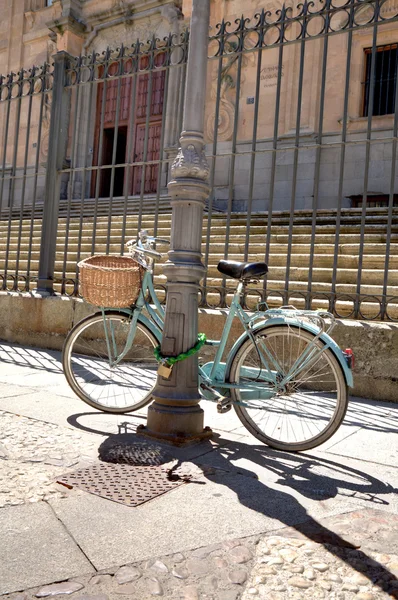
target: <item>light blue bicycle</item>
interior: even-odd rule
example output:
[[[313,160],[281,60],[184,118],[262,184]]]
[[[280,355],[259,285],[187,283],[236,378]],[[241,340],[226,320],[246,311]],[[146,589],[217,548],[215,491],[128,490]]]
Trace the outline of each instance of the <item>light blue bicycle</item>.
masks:
[[[330,313],[297,310],[293,307],[257,311],[250,314],[241,309],[241,299],[247,285],[266,275],[266,263],[239,263],[222,260],[217,267],[221,273],[239,281],[227,316],[221,340],[209,340],[205,343],[216,348],[215,360],[199,365],[199,386],[203,398],[217,403],[218,412],[227,412],[233,406],[243,425],[260,441],[274,448],[289,451],[303,451],[322,444],[334,434],[344,419],[348,402],[347,388],[353,386],[351,350],[343,352],[330,335],[335,319]],[[123,414],[140,409],[152,401],[152,393],[157,380],[159,366],[153,351],[161,342],[165,312],[155,293],[152,271],[153,260],[162,257],[155,249],[157,245],[168,241],[150,237],[142,231],[138,242],[129,242],[131,253],[145,268],[140,294],[134,306],[126,309],[104,309],[78,323],[68,334],[63,351],[63,367],[69,385],[84,402],[101,411]],[[223,360],[233,318],[238,318],[245,330]]]

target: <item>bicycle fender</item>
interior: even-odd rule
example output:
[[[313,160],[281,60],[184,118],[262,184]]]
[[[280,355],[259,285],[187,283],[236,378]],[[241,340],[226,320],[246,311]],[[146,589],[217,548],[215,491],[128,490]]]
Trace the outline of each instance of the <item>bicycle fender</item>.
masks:
[[[324,344],[328,346],[333,353],[342,368],[345,378],[347,386],[352,388],[354,384],[352,372],[347,363],[340,347],[328,334],[324,333],[319,338]],[[260,322],[254,326],[251,330],[254,333],[261,329],[276,326],[288,325],[299,328],[299,325],[296,319],[277,317]],[[239,347],[249,336],[245,331],[237,340],[230,351],[227,361],[225,372],[228,375],[232,361]],[[319,329],[314,325],[308,323],[300,322],[300,328],[305,330],[315,335],[319,334]]]

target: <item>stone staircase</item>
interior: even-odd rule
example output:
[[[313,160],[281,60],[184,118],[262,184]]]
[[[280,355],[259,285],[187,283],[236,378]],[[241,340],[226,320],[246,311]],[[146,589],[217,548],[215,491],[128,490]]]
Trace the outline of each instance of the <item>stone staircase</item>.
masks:
[[[123,231],[123,213],[113,214],[111,220],[102,213],[97,217],[95,241],[93,245],[93,213],[86,210],[84,216],[77,216],[75,206],[69,217],[68,235],[66,240],[67,218],[64,211],[60,211],[55,272],[57,292],[61,290],[60,280],[67,278],[66,293],[73,293],[77,262],[93,253],[106,253],[109,238],[109,253],[120,254]],[[364,299],[361,305],[361,313],[368,318],[376,318],[380,306],[377,299],[382,295],[383,287],[388,215],[386,209],[368,209],[365,222],[361,290]],[[39,215],[32,219],[0,219],[0,275],[4,274],[8,234],[10,230],[8,249],[8,276],[15,275],[17,267],[20,276],[25,275],[29,266],[31,276],[37,275],[40,248],[41,222]],[[336,292],[341,296],[336,307],[341,316],[350,316],[357,287],[360,240],[361,210],[343,210],[341,218]],[[332,211],[318,211],[315,232],[315,249],[312,279],[312,290],[315,295],[313,308],[328,308],[326,296],[331,290],[336,222],[336,214]],[[312,212],[299,210],[294,216],[289,283],[292,294],[288,302],[304,308],[304,295],[308,286],[309,261],[312,225]],[[290,213],[273,213],[271,228],[269,271],[266,288],[270,291],[269,305],[280,306],[285,285],[285,272],[288,246]],[[226,284],[228,299],[235,283],[231,279],[225,282],[215,266],[224,255],[227,226],[227,217],[219,212],[212,215],[207,277],[208,303],[216,307],[220,301],[219,288]],[[391,242],[387,296],[397,297],[388,305],[389,318],[398,319],[398,210],[394,208]],[[255,214],[251,216],[248,261],[264,260],[267,225],[267,214]],[[234,214],[230,217],[229,260],[243,260],[246,240],[247,218],[246,214]],[[156,231],[159,237],[170,237],[171,216],[163,198]],[[139,221],[139,210],[126,219],[125,240],[136,237]],[[141,227],[154,232],[155,211],[152,206],[141,219]],[[156,265],[155,280],[160,285],[165,283],[161,261]],[[260,295],[251,289],[248,294],[247,305],[254,308]],[[208,215],[205,213],[202,250],[205,250]],[[30,266],[28,254],[29,246],[31,250]]]

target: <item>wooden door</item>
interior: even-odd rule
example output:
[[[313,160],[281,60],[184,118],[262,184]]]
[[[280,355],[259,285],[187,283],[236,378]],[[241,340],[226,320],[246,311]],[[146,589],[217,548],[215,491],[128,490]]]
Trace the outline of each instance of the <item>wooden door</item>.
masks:
[[[148,145],[146,162],[159,160],[160,154],[161,122],[155,122],[149,124],[148,139]],[[156,193],[157,189],[159,166],[158,164],[145,164],[145,173],[144,194]],[[145,133],[146,128],[145,124],[138,124],[136,130],[136,140],[134,162],[144,162]],[[132,191],[133,195],[139,195],[141,191],[144,168],[143,166],[133,168],[133,180]]]
[[[130,138],[135,131],[134,143],[130,162],[144,162],[144,147],[146,123],[148,123],[148,148],[146,161],[159,160],[160,154],[161,125],[164,97],[165,71],[153,71],[152,76],[148,73],[138,74],[136,98],[136,109],[132,126],[130,117],[132,84],[132,77],[122,78],[120,88],[120,100],[119,129],[126,129],[126,147]],[[112,136],[112,131],[104,132],[108,129],[115,129],[118,91],[118,79],[107,79],[106,89],[105,108],[103,123],[103,140]],[[100,156],[99,142],[100,138],[104,83],[98,84],[93,160],[93,165],[108,164],[103,162],[105,149],[104,145]],[[145,178],[144,193],[148,194],[157,192],[158,165],[145,165]],[[134,167],[129,169],[130,173],[127,189],[127,194],[141,194],[141,187],[143,167]],[[95,195],[97,173],[93,172],[91,184],[91,196]],[[158,55],[156,64],[159,66],[164,60],[164,55]],[[148,110],[148,100],[151,76],[152,82],[149,111]],[[143,58],[140,69],[144,69],[147,64]],[[100,196],[104,187],[100,178]],[[118,155],[122,154],[122,150],[118,148]]]

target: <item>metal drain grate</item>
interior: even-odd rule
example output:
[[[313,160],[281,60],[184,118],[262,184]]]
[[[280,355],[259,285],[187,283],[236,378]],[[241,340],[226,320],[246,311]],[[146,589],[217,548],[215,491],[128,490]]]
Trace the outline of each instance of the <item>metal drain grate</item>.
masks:
[[[60,478],[57,482],[70,488],[76,487],[85,491],[119,503],[134,507],[149,501],[187,482],[186,478],[175,481],[168,480],[168,472],[164,467],[156,466],[133,466],[122,464],[99,463],[86,468],[79,469]]]

